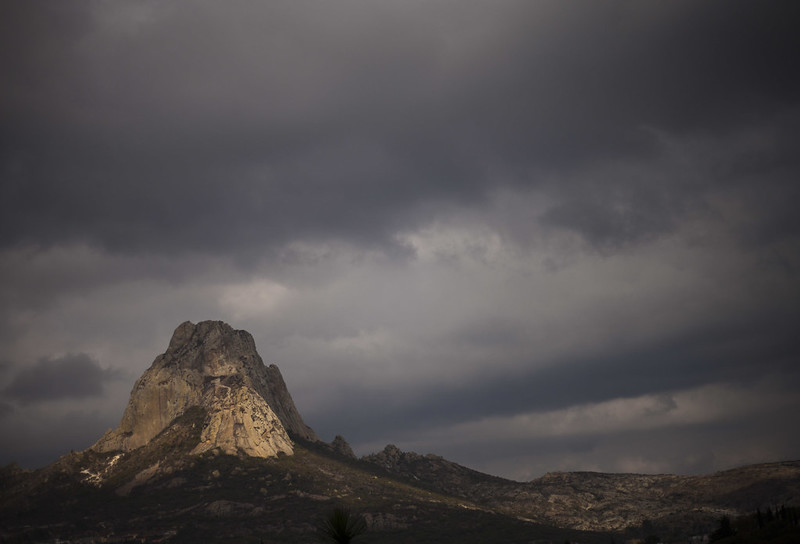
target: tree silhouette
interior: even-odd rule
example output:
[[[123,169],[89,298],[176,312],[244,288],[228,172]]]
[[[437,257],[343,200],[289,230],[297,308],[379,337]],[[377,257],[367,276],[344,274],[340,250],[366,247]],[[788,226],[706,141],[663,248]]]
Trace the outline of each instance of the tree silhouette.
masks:
[[[720,520],[720,524],[719,528],[712,533],[709,537],[709,541],[711,542],[725,538],[734,534],[734,532],[731,526],[730,519],[728,516],[723,516]]]
[[[365,521],[362,516],[355,515],[345,508],[335,508],[331,514],[325,519],[320,529],[323,535],[331,541],[341,544],[349,544],[352,539],[365,532],[367,527]]]

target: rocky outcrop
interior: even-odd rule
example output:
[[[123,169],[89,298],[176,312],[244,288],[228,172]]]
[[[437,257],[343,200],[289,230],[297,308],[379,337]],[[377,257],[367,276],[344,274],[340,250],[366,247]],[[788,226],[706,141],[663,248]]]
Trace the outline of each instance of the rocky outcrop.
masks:
[[[378,466],[390,473],[396,474],[416,482],[423,482],[444,493],[469,499],[481,499],[484,489],[500,489],[507,485],[515,486],[516,482],[478,472],[433,454],[420,455],[414,452],[403,451],[393,444],[388,444],[383,451],[361,457],[361,460]]]
[[[334,452],[347,458],[356,459],[356,457],[351,447],[347,441],[340,435],[336,435],[334,439],[331,443],[331,447]]]
[[[275,456],[279,453],[292,454],[292,435],[308,440],[318,441],[315,432],[304,423],[294,404],[279,370],[275,365],[265,366],[257,352],[254,340],[248,332],[234,329],[220,321],[206,321],[196,324],[185,322],[176,329],[165,353],[157,357],[150,367],[134,385],[130,400],[117,429],[108,431],[91,449],[99,452],[130,451],[146,444],[191,406],[202,406],[208,413],[196,453],[216,448],[228,453],[240,453],[261,457]]]

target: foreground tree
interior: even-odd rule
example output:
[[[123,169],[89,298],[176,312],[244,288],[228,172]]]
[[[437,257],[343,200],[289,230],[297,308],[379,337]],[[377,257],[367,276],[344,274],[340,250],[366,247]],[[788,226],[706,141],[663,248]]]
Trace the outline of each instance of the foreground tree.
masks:
[[[345,508],[336,508],[324,521],[320,529],[321,533],[331,541],[341,544],[348,544],[353,539],[366,531],[367,526],[363,517],[354,514]]]
[[[720,524],[719,528],[712,533],[709,537],[709,541],[712,542],[731,536],[735,533],[734,532],[731,526],[730,518],[727,516],[723,516],[720,520]]]

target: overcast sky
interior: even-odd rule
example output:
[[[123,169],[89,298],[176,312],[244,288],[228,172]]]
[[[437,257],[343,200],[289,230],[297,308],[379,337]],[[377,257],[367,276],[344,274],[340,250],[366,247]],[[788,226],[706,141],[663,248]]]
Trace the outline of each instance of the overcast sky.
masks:
[[[800,458],[800,341],[800,69],[800,3],[736,1],[605,2],[433,0],[48,2],[1,0],[0,5],[0,439],[0,462],[40,467],[72,449],[84,449],[119,422],[135,379],[165,350],[175,326],[186,320],[219,319],[253,334],[263,360],[279,366],[304,420],[326,441],[341,433],[361,455],[391,444],[421,453],[434,453],[484,472],[525,480],[556,470],[705,473],[747,463]]]

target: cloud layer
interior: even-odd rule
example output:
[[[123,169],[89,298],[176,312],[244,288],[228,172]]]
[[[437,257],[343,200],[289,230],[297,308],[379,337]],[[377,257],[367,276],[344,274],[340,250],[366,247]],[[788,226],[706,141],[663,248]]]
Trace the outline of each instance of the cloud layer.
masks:
[[[43,359],[32,365],[21,369],[1,393],[12,399],[25,403],[74,398],[99,397],[103,394],[104,382],[116,374],[103,368],[86,354],[79,354],[70,354],[56,359]]]
[[[800,455],[797,441],[775,421],[799,406],[800,369],[793,325],[799,319],[800,224],[794,209],[799,187],[800,79],[791,53],[800,47],[792,23],[800,14],[794,3],[763,5],[740,1],[655,4],[621,1],[575,6],[557,2],[344,2],[328,5],[297,2],[284,6],[237,0],[230,3],[8,3],[0,20],[0,182],[0,350],[0,430],[27,428],[16,448],[0,451],[0,462],[44,463],[69,441],[45,433],[65,413],[74,413],[87,446],[121,415],[132,382],[165,347],[173,328],[183,320],[221,319],[253,333],[263,359],[279,365],[306,420],[325,438],[341,433],[363,454],[388,442],[439,453],[479,469],[525,479],[554,468],[693,472]]]

